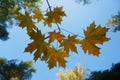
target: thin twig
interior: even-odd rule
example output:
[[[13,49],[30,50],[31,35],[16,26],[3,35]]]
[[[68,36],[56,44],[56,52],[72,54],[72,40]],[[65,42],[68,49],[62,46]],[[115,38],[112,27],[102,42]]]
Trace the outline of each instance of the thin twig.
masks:
[[[58,23],[56,23],[57,26],[59,31],[61,32],[61,31],[60,27]]]
[[[50,4],[48,0],[46,0],[46,1],[48,5],[49,10],[52,11],[51,8]]]
[[[75,34],[74,35],[76,34],[72,32],[60,27],[60,29],[61,29],[71,34]],[[83,38],[85,37],[78,35],[78,37]]]

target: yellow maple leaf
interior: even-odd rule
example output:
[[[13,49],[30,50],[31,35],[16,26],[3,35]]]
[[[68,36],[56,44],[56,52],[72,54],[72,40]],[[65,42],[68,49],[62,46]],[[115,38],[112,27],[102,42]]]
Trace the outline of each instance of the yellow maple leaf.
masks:
[[[48,54],[42,57],[42,60],[45,60],[48,64],[49,69],[53,68],[53,67],[57,66],[57,62],[60,68],[61,65],[61,67],[65,67],[66,66],[66,62],[67,62],[64,58],[69,56],[69,54],[64,51],[63,48],[61,48],[57,50],[56,51],[55,47],[52,46],[51,48],[48,48]]]
[[[43,15],[41,11],[40,10],[36,10],[32,12],[34,12],[33,18],[36,19],[37,19],[38,22],[42,20],[43,19]]]
[[[32,21],[32,17],[28,14],[30,13],[25,12],[25,15],[24,15],[20,13],[17,17],[17,18],[20,22],[19,26],[23,28],[26,27],[28,32],[32,31],[32,29],[36,29],[35,23]]]
[[[65,48],[64,49],[68,54],[70,50],[77,53],[76,43],[77,44],[79,44],[79,40],[75,38],[77,37],[77,35],[73,35],[73,36],[68,35],[68,39],[63,39],[63,42],[61,42],[60,46]]]
[[[50,27],[51,27],[54,19],[53,15],[53,11],[50,11],[46,13],[47,18],[44,19],[44,26],[47,25]]]
[[[48,32],[49,36],[50,40],[49,38],[49,43],[53,42],[54,40],[58,40],[59,44],[65,37],[65,36],[59,32],[56,32],[55,30],[52,32]]]
[[[98,44],[103,44],[103,42],[110,40],[110,39],[106,37],[106,33],[108,30],[108,28],[104,27],[99,26],[101,25],[97,26],[95,24],[95,22],[94,22],[89,25],[91,26],[88,26],[86,32],[84,29],[84,32],[85,38],[79,42],[82,44],[81,46],[85,54],[88,50],[89,55],[90,54],[92,54],[98,56],[100,54],[99,50],[100,48],[95,45]]]
[[[55,23],[61,23],[63,15],[64,16],[66,16],[65,12],[63,11],[62,10],[63,7],[57,7],[55,8],[54,9],[54,13],[55,19]]]
[[[44,25],[48,25],[50,28],[52,25],[52,23],[59,23],[60,24],[62,20],[62,17],[67,15],[63,12],[65,11],[62,11],[62,7],[57,7],[55,8],[54,8],[53,12],[52,10],[46,13],[45,16],[47,16],[44,20]]]
[[[40,32],[37,28],[37,31],[32,30],[28,35],[29,35],[32,40],[33,38],[33,42],[32,42],[29,44],[28,45],[25,49],[25,52],[30,52],[30,53],[34,52],[34,59],[36,62],[37,59],[43,57],[40,55],[44,55],[47,54],[47,47],[48,45],[45,41],[44,43],[45,39],[44,35],[42,35],[41,30]]]

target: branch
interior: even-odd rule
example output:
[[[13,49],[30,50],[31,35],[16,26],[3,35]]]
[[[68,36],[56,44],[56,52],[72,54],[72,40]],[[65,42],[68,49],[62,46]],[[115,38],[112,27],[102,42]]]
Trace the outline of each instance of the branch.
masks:
[[[52,11],[51,8],[50,4],[48,0],[46,0],[49,10]]]

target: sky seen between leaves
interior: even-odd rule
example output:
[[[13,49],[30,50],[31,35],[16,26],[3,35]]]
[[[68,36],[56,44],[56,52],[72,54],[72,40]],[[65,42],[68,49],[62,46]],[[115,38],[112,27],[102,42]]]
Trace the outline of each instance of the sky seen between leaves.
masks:
[[[119,2],[120,4],[120,0],[93,0],[91,4],[87,5],[84,5],[76,3],[74,0],[64,0],[66,1],[58,0],[51,0],[50,4],[53,6],[63,6],[63,9],[67,15],[67,16],[63,18],[63,22],[61,23],[61,27],[73,33],[80,34],[78,35],[83,36],[83,29],[86,29],[89,24],[93,22],[94,20],[97,25],[101,24],[101,26],[104,26],[108,19],[111,19],[111,16],[113,16],[117,14],[120,10],[119,6],[120,8]],[[107,37],[111,38],[111,40],[105,43],[101,46],[102,45],[97,45],[101,48],[99,57],[91,55],[88,55],[88,53],[84,54],[83,50],[79,48],[78,53],[78,54],[71,53],[69,58],[67,58],[67,62],[68,60],[66,67],[68,69],[73,69],[77,63],[79,63],[90,70],[91,71],[98,70],[102,70],[110,68],[112,63],[115,63],[120,62],[120,48],[119,50],[120,45],[119,41],[120,39],[120,35],[119,37],[120,32],[117,32],[115,33],[111,31],[110,30],[107,34]],[[31,41],[27,35],[25,29],[22,29],[16,26],[12,26],[12,28],[7,30],[10,32],[10,33],[9,37],[11,38],[6,41],[0,41],[0,57],[4,57],[8,59],[13,59],[24,60],[33,60],[33,55],[27,54],[29,53],[24,53],[24,48],[27,46],[28,42],[32,42]],[[54,68],[50,70],[49,69],[46,63],[39,60],[36,63],[35,61],[34,67],[36,68],[36,72],[33,76],[32,80],[57,80],[57,78],[56,74],[59,70],[61,68]],[[39,25],[42,29],[43,24],[39,23],[41,24],[37,24],[38,27]],[[56,27],[56,25],[53,25],[53,27]],[[43,30],[43,34],[45,31],[47,30]],[[64,33],[67,34],[66,30]],[[46,7],[45,5],[43,8],[43,10],[45,6]]]

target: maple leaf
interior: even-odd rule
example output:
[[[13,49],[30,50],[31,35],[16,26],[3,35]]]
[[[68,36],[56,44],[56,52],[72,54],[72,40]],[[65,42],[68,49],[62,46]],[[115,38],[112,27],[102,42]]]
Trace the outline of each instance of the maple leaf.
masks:
[[[36,29],[35,23],[32,21],[32,17],[28,14],[30,13],[25,12],[25,15],[24,15],[20,13],[17,17],[17,18],[20,22],[19,26],[23,28],[26,27],[28,32],[32,31],[32,29]]]
[[[48,49],[48,54],[42,57],[42,61],[43,60],[47,61],[49,69],[50,69],[56,66],[58,62],[59,67],[62,66],[60,67],[64,67],[67,65],[65,65],[67,61],[63,58],[70,56],[69,55],[69,54],[64,51],[63,48],[61,48],[57,50],[56,50],[54,46],[53,46],[49,48]]]
[[[76,43],[77,44],[79,44],[79,40],[75,38],[77,37],[77,35],[73,35],[73,36],[68,35],[68,39],[63,39],[63,42],[61,42],[60,46],[63,46],[65,51],[66,51],[68,54],[70,50],[77,53]]]
[[[63,12],[65,11],[62,11],[62,7],[56,7],[56,9],[55,7],[53,11],[51,10],[44,15],[47,16],[44,20],[44,25],[47,25],[47,23],[50,28],[52,25],[52,23],[59,23],[60,24],[62,20],[62,17],[67,15]]]
[[[44,34],[43,36],[40,30],[39,32],[38,28],[36,32],[33,30],[27,35],[29,35],[32,40],[33,38],[33,42],[32,42],[29,44],[28,45],[25,49],[25,52],[30,52],[31,54],[34,50],[35,51],[34,54],[34,58],[35,62],[37,59],[43,57],[40,55],[44,54],[43,55],[47,54],[47,48],[48,44],[45,42],[44,41],[45,39]]]
[[[63,7],[57,7],[55,8],[54,9],[54,13],[55,19],[55,23],[61,23],[63,15],[64,16],[66,16],[65,12],[63,11],[62,10]]]
[[[54,32],[48,32],[50,39],[49,38],[49,43],[53,42],[54,40],[58,40],[59,44],[65,37],[65,36],[59,32],[56,32],[54,29]]]
[[[102,43],[111,39],[106,37],[106,33],[108,30],[109,29],[105,27],[101,27],[100,25],[96,27],[95,22],[91,23],[89,27],[88,26],[86,32],[84,29],[84,32],[85,38],[79,42],[82,44],[81,46],[85,54],[88,50],[89,55],[90,54],[92,54],[98,56],[100,54],[99,50],[100,48],[95,45],[98,44],[104,44]]]
[[[33,18],[36,19],[37,19],[38,22],[42,20],[43,18],[42,12],[40,10],[36,10],[32,12],[34,12]]]

